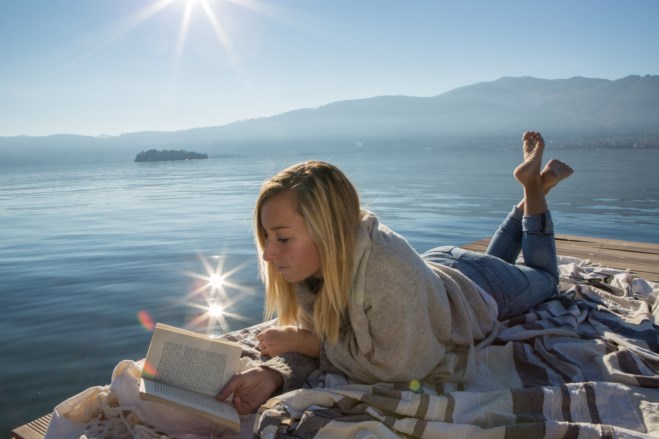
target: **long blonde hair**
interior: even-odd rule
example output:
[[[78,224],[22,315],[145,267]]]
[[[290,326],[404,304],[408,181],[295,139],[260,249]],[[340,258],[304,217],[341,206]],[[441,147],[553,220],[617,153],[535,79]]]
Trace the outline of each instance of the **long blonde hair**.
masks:
[[[319,250],[321,269],[323,279],[315,302],[312,320],[314,333],[322,339],[334,342],[338,339],[341,317],[347,306],[352,280],[353,249],[362,214],[358,192],[342,171],[330,164],[318,161],[308,161],[296,164],[278,173],[263,184],[254,210],[254,233],[260,264],[260,275],[265,285],[266,296],[265,305],[265,318],[271,318],[276,314],[281,324],[293,324],[305,319],[297,303],[294,284],[290,283],[269,263],[263,259],[265,240],[260,214],[264,203],[275,195],[290,191],[295,195],[297,211],[304,219],[312,238]]]

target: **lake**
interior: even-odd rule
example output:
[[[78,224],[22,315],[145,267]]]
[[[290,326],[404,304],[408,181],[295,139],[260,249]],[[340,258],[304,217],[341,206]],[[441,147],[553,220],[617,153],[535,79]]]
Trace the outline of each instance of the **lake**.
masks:
[[[127,162],[44,166],[0,167],[0,294],[2,353],[0,392],[0,436],[8,437],[10,429],[51,411],[56,404],[90,386],[108,384],[114,366],[122,359],[138,359],[146,356],[152,320],[207,331],[200,307],[207,303],[205,276],[219,268],[230,277],[226,293],[232,304],[222,330],[235,330],[261,321],[263,291],[257,273],[251,222],[252,210],[261,182],[287,165],[310,158],[330,161],[343,169],[358,187],[364,204],[420,251],[442,244],[464,244],[490,235],[522,193],[511,174],[521,155],[519,149],[496,150],[444,151],[438,147],[380,151],[361,147],[349,153],[305,153],[297,150],[285,155],[242,156],[177,162],[143,163]],[[571,234],[659,243],[659,149],[611,150],[562,150],[545,153],[570,163],[576,174],[556,188],[549,197],[557,232]]]

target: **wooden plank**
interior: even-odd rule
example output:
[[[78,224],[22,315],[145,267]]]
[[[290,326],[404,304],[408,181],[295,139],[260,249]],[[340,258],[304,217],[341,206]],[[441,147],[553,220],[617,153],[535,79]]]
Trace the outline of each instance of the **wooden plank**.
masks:
[[[655,282],[659,282],[659,244],[634,242],[618,240],[582,237],[567,235],[557,235],[557,254],[572,256],[590,260],[601,265],[624,270],[628,270],[645,279]]]
[[[557,249],[561,249],[564,251],[568,251],[573,248],[576,251],[585,251],[606,256],[613,259],[618,258],[628,258],[631,260],[637,260],[641,262],[651,262],[655,264],[659,264],[659,254],[656,254],[630,247],[625,248],[619,247],[608,247],[594,246],[589,243],[579,243],[572,241],[566,241],[557,239],[556,241]]]
[[[12,438],[19,439],[43,439],[48,429],[48,427],[52,417],[52,413],[47,415],[30,422],[17,428],[12,431]]]
[[[557,253],[560,255],[570,255],[584,258],[595,257],[621,263],[622,264],[628,263],[647,264],[654,266],[659,265],[659,262],[654,255],[649,255],[646,257],[642,254],[630,252],[619,252],[610,250],[596,249],[586,247],[572,246],[574,245],[566,246],[557,241]]]
[[[572,235],[561,234],[557,235],[557,239],[568,241],[573,241],[583,243],[587,243],[591,245],[600,245],[606,248],[631,248],[639,252],[645,252],[653,254],[659,254],[659,244],[650,243],[633,241],[629,241],[609,239],[585,237]]]
[[[659,282],[659,244],[645,243],[608,239],[583,237],[571,235],[556,235],[557,254],[562,255],[576,257],[589,260],[595,264],[623,270],[629,270],[633,273],[650,281]],[[484,252],[490,240],[486,238],[468,244],[461,247],[470,250]]]

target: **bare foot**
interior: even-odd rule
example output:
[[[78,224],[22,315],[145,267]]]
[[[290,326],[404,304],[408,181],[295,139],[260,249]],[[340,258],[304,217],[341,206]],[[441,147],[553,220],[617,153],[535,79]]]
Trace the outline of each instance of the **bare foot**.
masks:
[[[518,182],[524,187],[537,185],[541,185],[541,170],[542,158],[544,147],[544,141],[540,133],[530,131],[523,134],[523,151],[524,161],[514,171],[514,175]]]
[[[541,173],[541,181],[544,192],[546,194],[561,181],[571,176],[574,172],[570,166],[556,159],[551,159],[545,166]]]

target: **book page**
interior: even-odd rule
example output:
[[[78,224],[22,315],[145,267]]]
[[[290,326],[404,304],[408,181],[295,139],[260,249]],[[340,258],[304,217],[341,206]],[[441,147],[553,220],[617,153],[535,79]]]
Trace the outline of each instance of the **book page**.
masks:
[[[156,382],[146,379],[140,379],[140,398],[145,400],[160,401],[164,400],[169,401],[170,404],[204,417],[214,422],[220,422],[237,429],[240,425],[240,417],[236,410],[230,403],[218,401],[212,396],[204,395],[190,391],[165,384]]]
[[[158,382],[197,392],[214,397],[234,374],[238,372],[239,360],[242,349],[239,345],[178,328],[174,328],[166,325],[158,324],[153,336],[146,360],[143,377]]]
[[[187,406],[212,413],[216,415],[220,414],[227,416],[236,411],[232,405],[226,402],[219,401],[212,397],[169,385],[148,380],[143,380],[144,384],[144,393],[155,396],[175,402],[183,403]]]

